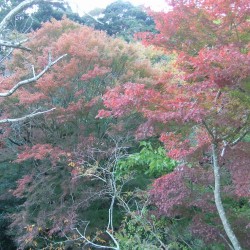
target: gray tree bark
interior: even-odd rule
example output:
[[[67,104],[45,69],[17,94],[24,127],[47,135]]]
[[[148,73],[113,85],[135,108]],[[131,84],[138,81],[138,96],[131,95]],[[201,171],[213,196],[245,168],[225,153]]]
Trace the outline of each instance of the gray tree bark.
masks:
[[[223,225],[225,231],[232,245],[234,250],[242,250],[242,249],[238,240],[234,232],[233,231],[231,226],[226,215],[222,202],[221,195],[221,190],[220,192],[221,187],[220,178],[221,178],[220,173],[220,168],[218,160],[218,144],[215,142],[213,142],[212,147],[213,166],[214,176],[214,181],[215,185],[214,190],[214,194],[215,202],[218,213]]]

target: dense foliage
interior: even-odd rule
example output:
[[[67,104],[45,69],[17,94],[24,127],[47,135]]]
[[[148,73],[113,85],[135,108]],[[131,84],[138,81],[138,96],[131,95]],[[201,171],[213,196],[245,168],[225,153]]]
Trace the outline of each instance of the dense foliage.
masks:
[[[250,36],[250,7],[248,1],[213,1],[209,0],[193,1],[167,1],[169,12],[148,12],[156,24],[157,32],[153,31],[153,21],[138,8],[123,2],[114,2],[103,11],[104,16],[94,26],[106,32],[78,24],[64,17],[61,21],[55,19],[43,24],[40,29],[28,34],[29,41],[24,45],[32,51],[14,49],[12,56],[1,62],[4,71],[1,75],[0,93],[8,90],[17,82],[30,77],[43,69],[49,60],[67,54],[34,84],[25,85],[9,97],[1,99],[0,105],[2,118],[19,117],[42,110],[53,110],[45,114],[9,124],[1,124],[0,175],[0,230],[4,232],[0,237],[0,249],[95,249],[99,247],[111,249],[172,249],[248,249],[250,245],[249,203],[250,177],[249,127],[250,105]],[[136,36],[143,44],[137,42],[129,43],[109,35],[120,36],[128,40],[139,30]],[[140,26],[146,20],[150,25],[149,31]],[[122,20],[117,20],[117,11],[123,16]],[[85,22],[95,22],[92,17]]]
[[[223,198],[224,178],[224,171],[232,177],[231,196],[249,197],[249,191],[244,193],[245,188],[238,190],[237,186],[249,185],[243,176],[248,176],[246,169],[249,161],[242,158],[242,166],[233,169],[229,166],[237,164],[231,155],[227,155],[227,151],[234,149],[238,153],[246,150],[249,144],[238,144],[249,132],[249,77],[250,73],[249,34],[249,4],[245,1],[225,1],[217,4],[213,1],[167,1],[171,8],[169,12],[158,13],[150,12],[155,20],[159,34],[141,33],[137,35],[145,44],[154,44],[170,52],[174,51],[177,55],[176,65],[181,74],[167,74],[153,86],[135,83],[118,87],[107,92],[103,99],[108,110],[103,110],[99,113],[99,117],[117,117],[130,114],[132,110],[143,115],[147,120],[144,130],[147,136],[158,135],[168,151],[168,155],[183,162],[173,173],[166,175],[155,181],[151,193],[153,201],[158,208],[160,213],[169,216],[182,216],[188,211],[187,204],[191,201],[191,205],[206,215],[209,207],[215,198],[216,208],[226,233],[235,249],[242,249],[232,229],[238,232],[237,225],[230,226],[222,204],[222,199],[229,199],[230,195],[228,190]],[[196,211],[193,220],[194,227],[198,221],[199,230],[193,230],[204,238],[208,237],[211,242],[214,236],[223,234],[214,232],[211,223],[216,226],[217,222],[208,221],[212,230],[201,228],[205,220]],[[200,197],[192,192],[193,186],[212,186],[213,178],[215,182],[214,197],[209,199],[211,192],[204,190],[205,197]],[[249,242],[245,240],[249,231],[247,223],[240,226],[241,232],[236,233],[240,239],[243,227],[245,234],[241,241],[247,249]],[[234,178],[235,172],[242,176],[241,180]],[[178,212],[178,207],[184,212]],[[190,187],[185,182],[191,183]],[[241,213],[237,211],[239,218]]]
[[[133,5],[129,2],[120,1],[116,1],[107,6],[105,9],[97,9],[90,12],[91,16],[87,15],[83,16],[82,20],[84,24],[95,28],[96,29],[106,31],[108,35],[122,38],[128,41],[133,40],[134,36],[137,32],[146,32],[144,31],[156,32],[155,28],[155,24],[152,18],[146,12],[142,7],[138,6],[138,7]]]
[[[107,87],[112,87],[130,81],[151,83],[159,72],[156,66],[151,65],[149,57],[157,57],[161,54],[144,48],[140,45],[133,44],[129,45],[118,39],[111,38],[103,32],[95,31],[91,28],[81,26],[66,19],[60,21],[54,20],[50,23],[43,24],[43,28],[31,34],[31,41],[26,45],[32,50],[32,54],[21,51],[15,51],[12,60],[8,65],[8,70],[17,72],[6,80],[2,90],[7,89],[17,80],[27,77],[30,73],[30,69],[26,62],[36,65],[35,71],[39,71],[46,63],[49,51],[53,52],[53,57],[67,53],[67,57],[56,65],[43,78],[39,79],[36,85],[31,85],[21,89],[11,97],[2,101],[1,105],[6,115],[21,116],[28,110],[32,112],[41,109],[57,107],[55,111],[47,116],[18,123],[10,128],[6,125],[5,131],[13,149],[19,151],[17,162],[27,162],[26,173],[18,182],[17,188],[13,194],[24,201],[20,211],[12,215],[12,233],[18,241],[18,246],[24,246],[28,244],[47,244],[41,240],[37,243],[33,239],[53,235],[62,236],[67,233],[72,233],[71,228],[84,218],[84,212],[90,205],[92,201],[100,199],[102,191],[104,200],[98,203],[107,203],[102,184],[91,184],[89,179],[84,177],[85,173],[91,172],[94,162],[104,161],[112,152],[112,147],[116,147],[112,140],[118,140],[122,135],[131,136],[128,132],[121,133],[121,126],[134,127],[128,122],[119,122],[113,121],[112,127],[109,122],[96,119],[97,112],[101,107],[101,97]],[[2,143],[7,145],[6,137],[2,137]],[[86,166],[82,165],[86,160]],[[127,142],[129,146],[132,142]],[[38,201],[35,197],[40,197]]]

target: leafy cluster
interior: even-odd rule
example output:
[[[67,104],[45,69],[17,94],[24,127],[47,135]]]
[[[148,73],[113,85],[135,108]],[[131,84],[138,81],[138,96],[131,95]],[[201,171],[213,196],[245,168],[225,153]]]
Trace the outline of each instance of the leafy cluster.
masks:
[[[154,150],[150,142],[142,141],[139,145],[143,148],[137,153],[129,154],[127,158],[118,162],[118,166],[116,170],[118,175],[124,174],[128,171],[135,171],[142,174],[155,178],[172,171],[176,167],[176,162],[170,158],[167,157],[165,149],[163,147],[159,147]]]

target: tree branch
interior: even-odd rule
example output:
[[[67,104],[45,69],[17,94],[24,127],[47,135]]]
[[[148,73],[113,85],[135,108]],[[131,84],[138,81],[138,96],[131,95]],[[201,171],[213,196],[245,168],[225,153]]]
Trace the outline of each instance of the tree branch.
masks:
[[[45,0],[26,0],[22,2],[17,6],[10,11],[4,18],[0,23],[0,32],[1,34],[6,27],[12,18],[21,11],[29,6],[34,4],[38,4],[42,2],[46,2],[47,1]],[[47,2],[54,2],[48,0]]]
[[[212,138],[215,139],[214,134],[211,129],[210,129],[205,121],[206,120],[202,120],[202,123],[205,127]]]
[[[94,247],[102,249],[108,249],[119,250],[119,248],[115,247],[100,245],[93,242],[87,239],[85,235],[86,234],[86,230],[88,226],[88,224],[87,224],[84,231],[84,234],[81,233],[78,228],[73,228],[73,230],[75,230],[80,236],[80,238],[84,239],[86,241],[86,245],[88,244]],[[108,232],[107,233],[110,235]],[[113,237],[112,238],[113,240]]]
[[[83,12],[83,13],[91,18],[98,23],[102,25],[104,25],[104,23],[100,21],[96,18],[90,14],[86,12]]]
[[[232,228],[226,215],[225,210],[222,203],[221,192],[221,178],[219,162],[218,157],[218,144],[216,143],[212,143],[212,155],[213,161],[214,181],[214,196],[216,208],[223,225],[223,227],[230,241],[233,246],[233,249],[237,250],[241,250],[242,249],[238,240]]]
[[[250,129],[248,127],[239,137],[232,142],[231,141],[230,146],[234,146],[235,145],[239,142],[249,133]]]
[[[23,80],[17,83],[13,88],[8,91],[4,93],[0,93],[0,97],[6,97],[11,95],[19,88],[24,85],[35,82],[36,81],[40,78],[55,64],[60,60],[66,56],[68,54],[65,54],[56,59],[57,60],[51,61],[51,56],[49,53],[49,61],[46,67],[37,75],[35,75],[31,78]]]
[[[8,13],[1,22],[0,25],[0,33],[4,32],[3,31],[10,21],[12,17],[13,17],[25,8],[31,5],[39,2],[39,0],[26,0],[22,2]]]
[[[50,112],[56,109],[54,108],[44,111],[34,112],[28,115],[22,116],[24,117],[16,118],[8,118],[0,120],[0,124],[7,123],[12,123],[26,120],[26,119],[35,117],[36,116]]]
[[[29,51],[30,53],[31,49],[21,45],[23,44],[23,43],[29,40],[27,39],[26,39],[16,42],[12,42],[11,40],[11,42],[3,40],[0,40],[0,46],[3,46],[12,48],[16,48],[28,51]]]
[[[13,52],[13,48],[11,48],[6,55],[3,56],[0,61],[0,64],[2,64],[2,62],[6,60],[12,53]]]

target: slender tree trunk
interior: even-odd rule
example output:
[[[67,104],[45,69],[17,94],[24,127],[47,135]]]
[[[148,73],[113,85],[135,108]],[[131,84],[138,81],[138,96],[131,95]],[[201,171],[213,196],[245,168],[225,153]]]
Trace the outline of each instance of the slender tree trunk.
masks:
[[[222,203],[220,189],[220,168],[218,160],[218,146],[216,142],[215,141],[212,145],[213,166],[214,174],[215,186],[214,191],[214,195],[216,207],[221,220],[225,231],[235,250],[242,250],[242,249],[239,242],[234,233],[228,220]]]

